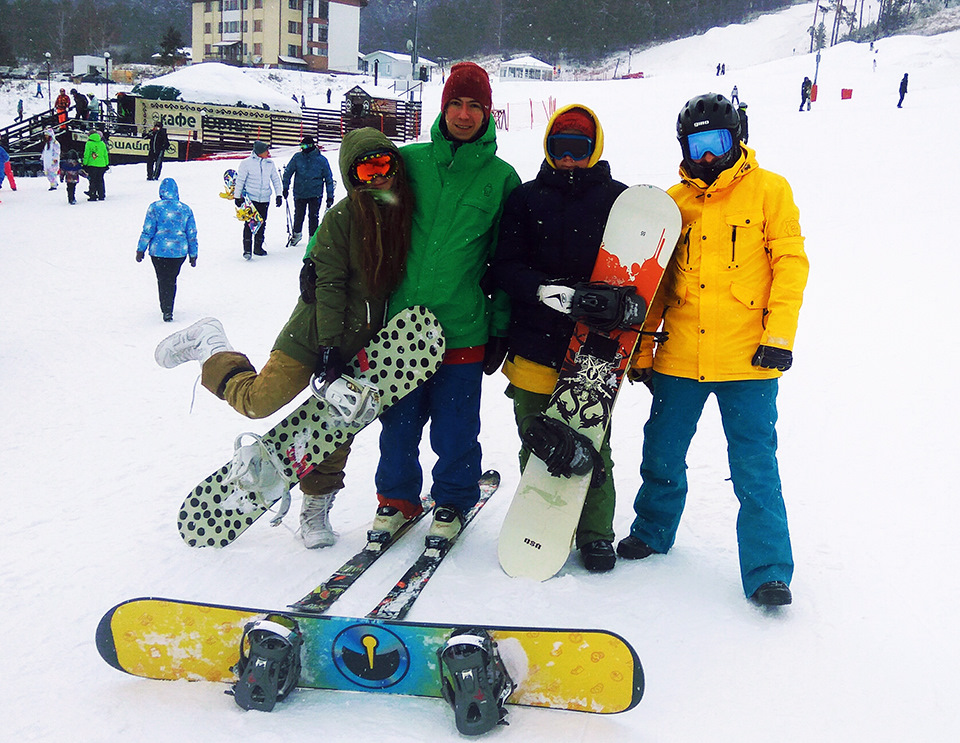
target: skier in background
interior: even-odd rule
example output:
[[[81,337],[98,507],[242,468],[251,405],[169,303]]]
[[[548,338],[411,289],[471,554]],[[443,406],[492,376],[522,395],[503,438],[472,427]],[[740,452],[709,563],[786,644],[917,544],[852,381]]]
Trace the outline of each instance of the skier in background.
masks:
[[[738,87],[735,84],[732,89],[731,96],[731,101],[734,105],[738,105],[739,103]]]
[[[99,131],[93,130],[90,134],[84,149],[84,153],[82,162],[84,171],[88,174],[89,182],[88,201],[103,201],[105,197],[105,189],[104,176],[109,164],[109,157],[107,145]]]
[[[277,338],[269,358],[258,375],[246,355],[233,351],[219,322],[209,317],[165,339],[157,348],[156,360],[167,369],[191,359],[202,363],[202,385],[247,417],[264,418],[293,400],[309,383],[313,373],[328,383],[337,379],[345,369],[345,362],[369,343],[382,326],[388,296],[403,273],[411,228],[412,197],[406,180],[404,164],[395,145],[376,129],[364,128],[348,132],[340,146],[339,165],[348,196],[328,211],[308,245],[304,267],[301,273],[301,295],[291,316]],[[336,494],[344,487],[344,469],[351,446],[341,446],[299,481],[303,498],[300,535],[307,549],[330,546],[337,541],[328,517]]]
[[[241,207],[244,203],[244,197],[249,197],[263,220],[254,237],[248,224],[244,224],[242,241],[244,258],[250,260],[252,255],[264,256],[268,254],[263,247],[271,192],[275,193],[276,207],[282,207],[282,183],[275,164],[270,158],[269,145],[259,140],[254,143],[251,155],[242,161],[238,168],[236,184],[234,189],[236,206]]]
[[[545,306],[537,297],[541,285],[562,284],[571,286],[590,280],[611,205],[628,186],[612,178],[609,163],[600,159],[603,149],[603,131],[597,116],[585,106],[575,104],[559,109],[548,123],[544,141],[545,157],[537,177],[514,190],[507,199],[501,219],[497,250],[490,273],[493,283],[512,298],[508,353],[503,370],[509,381],[506,394],[512,399],[517,426],[522,430],[524,420],[547,410],[577,319]],[[576,534],[576,545],[585,568],[593,572],[607,572],[615,567],[613,518],[616,498],[608,430],[599,450],[607,474],[603,484],[588,490]],[[531,451],[525,444],[520,451],[521,472],[525,467]]]
[[[748,106],[746,102],[740,102],[737,106],[737,111],[740,121],[740,139],[745,145],[748,141],[749,132],[748,129],[748,115],[747,110]]]
[[[908,89],[908,74],[905,72],[899,86],[899,100],[897,106],[898,108],[902,108],[902,104]]]
[[[308,233],[312,237],[319,225],[319,216],[320,202],[326,189],[326,210],[333,206],[335,185],[329,162],[316,146],[312,137],[308,135],[301,140],[299,152],[295,153],[284,169],[282,180],[283,198],[288,199],[291,180],[293,180],[293,192],[295,205],[293,231],[289,244],[297,245],[301,238],[305,215],[309,212]]]
[[[70,92],[75,104],[75,118],[78,120],[83,121],[87,120],[89,105],[88,99],[84,94],[80,93],[73,87]]]
[[[22,122],[24,114],[24,108],[23,99],[19,99],[17,106],[17,113],[16,122]]]
[[[808,112],[811,106],[812,82],[809,78],[805,76],[801,86],[801,102],[799,111],[803,111],[805,105]]]
[[[198,252],[198,243],[196,222],[191,208],[180,200],[176,180],[166,177],[159,186],[159,199],[148,206],[137,248],[136,261],[141,262],[148,253],[151,257],[157,278],[160,306],[164,322],[172,322],[178,276],[184,262],[189,257],[190,266],[196,268]]]
[[[754,150],[739,142],[739,118],[732,104],[720,94],[707,94],[688,100],[678,116],[677,133],[682,151],[681,182],[669,189],[683,216],[682,238],[671,258],[643,328],[648,334],[662,326],[669,338],[654,349],[653,335],[644,334],[631,363],[631,378],[647,383],[653,393],[651,412],[644,429],[640,489],[633,504],[636,514],[629,535],[617,545],[620,558],[639,559],[669,551],[675,540],[687,494],[686,454],[708,396],[716,395],[727,443],[731,480],[740,505],[737,528],[742,585],[746,596],[763,607],[791,604],[790,584],[794,565],[776,455],[776,435],[778,378],[793,365],[792,350],[808,269],[798,210],[786,179],[758,166]]]

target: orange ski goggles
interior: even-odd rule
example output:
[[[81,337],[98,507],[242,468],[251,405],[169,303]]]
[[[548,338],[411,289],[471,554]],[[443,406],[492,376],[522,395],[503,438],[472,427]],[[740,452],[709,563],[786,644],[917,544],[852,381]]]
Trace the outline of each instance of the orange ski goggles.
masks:
[[[357,183],[370,184],[378,177],[389,178],[396,174],[398,166],[397,157],[394,153],[387,151],[380,151],[367,154],[355,160],[351,168],[351,175]]]

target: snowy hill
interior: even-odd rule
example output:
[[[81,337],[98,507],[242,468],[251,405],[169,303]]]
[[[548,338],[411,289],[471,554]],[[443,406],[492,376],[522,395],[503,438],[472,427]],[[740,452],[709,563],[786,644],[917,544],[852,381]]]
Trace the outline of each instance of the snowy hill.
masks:
[[[590,576],[573,556],[559,576],[542,584],[507,578],[496,564],[496,534],[518,480],[516,434],[501,375],[485,380],[482,439],[485,466],[500,469],[504,484],[437,573],[410,615],[411,620],[600,627],[620,633],[637,648],[646,670],[647,693],[636,710],[607,717],[516,707],[490,740],[530,743],[572,741],[665,743],[952,742],[960,736],[960,647],[953,637],[960,601],[954,587],[955,551],[957,426],[955,308],[948,281],[960,273],[960,257],[946,229],[956,198],[943,182],[955,112],[960,114],[960,32],[882,39],[876,50],[849,42],[823,51],[819,69],[820,98],[810,112],[798,113],[800,81],[816,68],[803,43],[811,4],[632,55],[645,80],[494,84],[494,102],[582,102],[597,111],[605,128],[606,157],[619,181],[670,186],[681,155],[673,129],[682,102],[710,89],[728,94],[735,83],[749,105],[751,138],[761,165],[787,176],[795,192],[812,267],[794,357],[780,388],[780,463],[795,552],[794,606],[770,615],[748,604],[740,590],[734,527],[736,512],[716,406],[708,404],[689,455],[690,495],[676,546],[669,554]],[[63,188],[50,192],[44,179],[20,179],[18,191],[0,190],[0,407],[5,417],[0,449],[6,517],[0,526],[0,635],[8,640],[7,673],[0,705],[4,741],[307,741],[459,741],[449,710],[440,701],[371,694],[298,692],[271,714],[241,711],[217,684],[145,681],[113,671],[97,656],[93,634],[101,614],[124,599],[149,595],[278,609],[301,596],[361,546],[375,507],[373,473],[378,457],[376,425],[357,440],[332,517],[341,539],[334,548],[309,552],[295,539],[295,515],[277,530],[259,523],[227,550],[190,550],[176,535],[176,509],[191,487],[229,458],[237,432],[266,430],[272,421],[247,421],[201,388],[190,406],[197,365],[159,369],[152,349],[172,328],[161,322],[152,267],[133,260],[144,211],[157,192],[140,165],[110,168],[106,201],[68,206]],[[284,248],[283,210],[271,209],[264,258],[245,263],[231,205],[220,198],[222,162],[165,163],[198,218],[199,265],[180,274],[175,329],[210,314],[221,318],[233,345],[261,366],[294,303],[301,250]],[[618,537],[629,531],[649,393],[636,384],[622,391],[613,424]],[[337,614],[360,615],[371,609],[418,549],[414,538],[380,560],[334,607]],[[500,154],[532,179],[542,158],[542,127],[523,126],[499,133]],[[427,122],[439,106],[439,82],[423,95]],[[902,110],[896,109],[897,84],[905,71],[912,83]],[[297,81],[276,83],[289,99]],[[16,106],[5,94],[0,113]]]

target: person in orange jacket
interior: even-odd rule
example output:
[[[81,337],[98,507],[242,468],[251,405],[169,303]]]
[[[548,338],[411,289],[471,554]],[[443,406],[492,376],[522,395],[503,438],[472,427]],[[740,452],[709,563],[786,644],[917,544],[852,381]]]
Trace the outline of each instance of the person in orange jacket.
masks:
[[[636,514],[629,535],[618,544],[618,556],[638,560],[670,549],[674,542],[687,495],[686,454],[705,403],[712,393],[717,399],[727,440],[731,480],[740,505],[737,528],[742,585],[746,595],[761,606],[780,606],[793,601],[789,586],[794,566],[776,455],[776,435],[778,378],[793,365],[792,349],[809,268],[797,209],[789,184],[783,177],[759,167],[754,151],[739,140],[740,120],[735,106],[721,94],[706,94],[689,100],[678,116],[677,131],[683,154],[680,183],[669,189],[684,218],[681,235],[643,328],[649,333],[661,327],[668,337],[654,349],[653,335],[645,335],[632,361],[631,377],[649,384],[654,395],[650,417],[645,426],[641,469],[642,485],[633,504]]]

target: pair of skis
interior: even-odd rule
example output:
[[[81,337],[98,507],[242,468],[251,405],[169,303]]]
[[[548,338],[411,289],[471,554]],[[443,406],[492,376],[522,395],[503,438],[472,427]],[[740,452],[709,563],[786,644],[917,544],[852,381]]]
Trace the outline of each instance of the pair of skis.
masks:
[[[367,618],[401,620],[408,614],[414,603],[455,542],[473,519],[499,487],[500,474],[490,469],[479,478],[480,497],[477,503],[464,517],[461,531],[453,539],[438,541],[428,535],[424,550],[392,588],[371,612],[367,614]],[[318,614],[326,612],[359,577],[422,518],[432,510],[433,504],[428,502],[421,514],[408,522],[386,542],[380,541],[376,532],[368,532],[368,541],[363,548],[332,573],[330,577],[290,607],[299,612]]]

